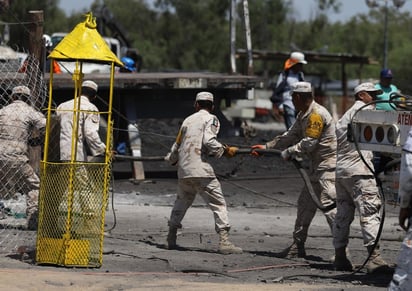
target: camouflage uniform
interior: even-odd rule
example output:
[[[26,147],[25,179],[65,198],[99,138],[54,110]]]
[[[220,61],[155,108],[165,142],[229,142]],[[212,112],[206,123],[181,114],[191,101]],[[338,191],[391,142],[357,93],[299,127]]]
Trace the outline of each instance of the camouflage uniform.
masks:
[[[213,155],[218,158],[222,156],[224,152],[224,146],[216,138],[220,128],[220,124],[216,116],[211,114],[206,110],[202,109],[185,119],[180,129],[176,141],[173,145],[168,158],[169,162],[173,164],[178,163],[178,170],[179,186],[176,200],[170,217],[169,226],[181,228],[181,223],[187,210],[192,204],[197,193],[199,193],[213,212],[215,220],[215,230],[218,232],[223,229],[230,230],[230,225],[228,219],[227,206],[222,191],[221,186],[215,175],[213,168],[206,160],[206,155]]]
[[[336,128],[336,133],[338,141],[336,176],[337,212],[335,220],[334,235],[334,247],[336,249],[348,246],[348,239],[350,230],[350,226],[354,218],[356,208],[359,213],[360,225],[362,230],[363,242],[365,247],[373,245],[376,239],[380,223],[380,216],[379,211],[381,207],[381,201],[378,188],[373,174],[361,159],[359,154],[354,144],[347,141],[347,127],[356,111],[366,104],[358,99],[353,106],[347,111],[338,122]],[[373,170],[373,154],[371,151],[361,150],[362,155],[369,166]]]
[[[79,115],[79,123],[77,143],[76,161],[87,161],[87,149],[89,149],[92,156],[104,155],[105,151],[105,144],[102,142],[98,133],[100,117],[98,113],[98,109],[94,104],[89,101],[88,97],[84,96],[80,96],[80,108],[81,112]],[[56,111],[57,115],[60,119],[60,159],[63,161],[71,161],[71,147],[73,131],[73,110],[75,107],[74,100],[70,100],[63,103],[58,106]]]
[[[2,185],[12,182],[27,195],[26,200],[26,214],[30,222],[31,217],[37,220],[39,187],[40,185],[39,177],[29,163],[28,150],[28,143],[31,137],[33,128],[38,128],[43,135],[46,124],[46,119],[44,115],[25,102],[20,100],[16,100],[4,107],[0,111],[0,166]]]
[[[102,194],[89,175],[86,167],[83,163],[88,161],[88,153],[94,156],[100,156],[104,155],[106,146],[101,140],[99,133],[99,128],[100,118],[97,107],[89,101],[88,96],[80,96],[80,111],[78,121],[77,151],[74,161],[79,162],[70,166],[75,168],[73,205],[75,211],[84,216],[97,217],[101,211],[101,205],[103,205]],[[60,159],[64,162],[69,162],[73,159],[71,151],[73,135],[73,111],[76,105],[73,99],[58,105],[56,113],[60,120]],[[59,208],[61,213],[67,211],[67,204],[66,204],[68,192],[66,191],[60,204]],[[94,221],[90,219],[87,222],[95,227]],[[90,232],[90,227],[78,228]],[[61,222],[60,226],[64,229],[64,224]]]
[[[393,291],[407,291],[412,290],[412,270],[411,266],[412,258],[412,223],[411,223],[401,246],[401,249],[398,258],[395,271],[391,282],[390,283],[388,290]],[[409,132],[406,142],[403,148],[401,159],[400,177],[399,184],[399,188],[400,208],[410,208],[412,200],[412,148],[412,128]],[[411,218],[409,218],[409,223],[411,222]]]
[[[266,148],[287,149],[291,155],[305,156],[309,161],[309,174],[312,186],[321,203],[327,210],[323,212],[332,231],[336,210],[333,206],[336,198],[335,187],[336,144],[335,125],[329,112],[324,107],[313,101],[306,112],[299,112],[295,122],[289,130],[282,135],[276,137],[271,141],[266,144]],[[304,244],[307,238],[308,229],[316,213],[317,208],[305,186],[302,190],[298,199],[297,214],[293,236],[296,243],[300,244]]]

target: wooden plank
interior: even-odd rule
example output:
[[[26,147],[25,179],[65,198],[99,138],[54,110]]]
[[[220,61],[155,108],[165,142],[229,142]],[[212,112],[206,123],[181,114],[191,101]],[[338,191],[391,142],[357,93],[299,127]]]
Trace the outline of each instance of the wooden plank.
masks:
[[[133,157],[141,157],[141,140],[138,128],[133,124],[129,124],[128,126],[129,144],[130,142],[131,153]],[[138,181],[140,181],[145,180],[145,176],[144,171],[143,162],[139,161],[133,161],[133,178]]]

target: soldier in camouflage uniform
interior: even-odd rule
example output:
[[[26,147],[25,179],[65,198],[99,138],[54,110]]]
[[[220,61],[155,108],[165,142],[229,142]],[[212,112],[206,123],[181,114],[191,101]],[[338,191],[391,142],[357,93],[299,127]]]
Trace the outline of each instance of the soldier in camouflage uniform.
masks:
[[[399,221],[399,224],[406,233],[402,243],[400,252],[398,256],[395,272],[394,273],[388,289],[390,291],[407,291],[412,290],[412,270],[411,266],[412,258],[412,206],[411,208],[412,202],[412,127],[411,127],[402,150],[400,171],[399,184],[399,190],[398,195],[400,200],[399,204],[400,208],[398,217]]]
[[[31,137],[34,128],[39,129],[41,138],[43,136],[46,124],[46,120],[45,116],[30,105],[31,92],[29,88],[25,86],[18,86],[13,88],[12,93],[12,102],[0,110],[0,169],[3,181],[10,183],[11,181],[21,190],[26,194],[26,204],[27,228],[33,230],[37,228],[38,210],[38,199],[40,182],[39,178],[34,169],[30,166],[29,161],[28,144],[33,140]]]
[[[95,221],[99,216],[104,201],[101,192],[91,178],[84,163],[88,162],[88,156],[91,155],[95,161],[104,156],[106,148],[100,137],[99,133],[100,117],[98,108],[91,102],[97,97],[98,86],[95,82],[89,80],[82,82],[80,101],[80,111],[78,115],[78,122],[77,137],[75,135],[73,120],[73,115],[78,106],[74,99],[72,99],[59,105],[56,110],[56,114],[60,121],[60,160],[64,163],[76,167],[73,186],[74,186],[73,207],[76,214],[90,219],[85,220],[85,226],[74,226],[79,232],[90,232],[90,228],[93,227],[97,230]],[[67,190],[65,196],[62,200],[59,207],[60,211],[64,213],[67,209]],[[77,138],[76,150],[72,154],[72,140]],[[60,227],[64,229],[64,223],[59,223]]]
[[[82,89],[80,99],[80,109],[82,112],[79,116],[78,124],[79,124],[78,132],[76,157],[73,157],[75,161],[87,161],[88,150],[92,156],[100,156],[105,154],[105,145],[101,140],[99,133],[99,127],[100,117],[98,108],[92,102],[96,97],[98,87],[96,83],[92,81],[84,81],[82,84]],[[71,161],[72,157],[71,149],[73,134],[73,111],[75,107],[74,101],[73,99],[59,105],[57,108],[56,113],[60,120],[60,159],[63,161]]]
[[[376,99],[376,95],[381,94],[381,90],[376,88],[372,83],[363,83],[354,88],[354,93],[356,101],[352,107],[348,109],[338,122],[336,128],[336,133],[338,142],[337,153],[336,180],[337,204],[337,211],[334,228],[335,268],[341,271],[352,271],[353,267],[350,261],[347,257],[346,250],[348,243],[350,227],[355,215],[355,209],[358,210],[364,245],[371,254],[371,258],[366,266],[368,272],[372,273],[383,267],[387,267],[387,263],[381,258],[378,248],[372,249],[375,242],[381,220],[379,213],[381,206],[381,200],[375,178],[373,172],[373,162],[372,164],[373,154],[371,151],[361,150],[362,155],[367,162],[368,166],[364,163],[356,149],[355,145],[347,141],[348,130],[348,126],[358,109]],[[371,105],[365,109],[374,109],[374,106]]]
[[[224,254],[237,253],[242,253],[242,249],[232,244],[228,239],[228,232],[230,228],[226,204],[219,181],[216,177],[213,169],[206,159],[207,155],[212,155],[219,158],[223,155],[228,157],[232,157],[236,154],[237,148],[225,146],[218,141],[217,137],[220,127],[220,123],[216,116],[210,113],[213,109],[214,96],[208,92],[201,92],[196,95],[195,108],[196,112],[184,120],[174,144],[165,159],[171,164],[178,166],[178,190],[177,197],[172,210],[169,222],[169,231],[167,241],[169,249],[177,249],[176,240],[177,229],[182,227],[181,223],[187,210],[192,204],[198,192],[213,212],[215,221],[215,230],[220,235],[219,252]]]
[[[296,156],[305,157],[309,162],[309,174],[312,186],[322,206],[323,212],[330,227],[332,233],[333,222],[335,218],[336,211],[335,202],[336,196],[335,187],[336,143],[335,124],[329,112],[325,108],[314,101],[311,84],[307,82],[297,82],[292,87],[292,100],[298,112],[296,120],[292,127],[282,135],[277,136],[271,141],[263,145],[254,145],[251,149],[277,149],[282,150],[282,156],[284,160],[288,160]],[[306,253],[304,245],[306,241],[309,227],[316,213],[317,207],[306,187],[304,187],[298,199],[297,214],[293,235],[294,242],[287,250],[287,257],[305,257]],[[259,155],[256,151],[252,151],[252,155]]]

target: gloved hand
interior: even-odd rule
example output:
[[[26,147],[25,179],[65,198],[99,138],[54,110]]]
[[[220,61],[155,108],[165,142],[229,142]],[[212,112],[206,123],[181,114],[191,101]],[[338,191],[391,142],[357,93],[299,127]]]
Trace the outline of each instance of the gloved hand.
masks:
[[[225,150],[224,155],[229,158],[231,158],[235,156],[239,148],[238,147],[230,146],[225,146]]]
[[[257,157],[261,155],[256,151],[254,150],[257,149],[262,149],[262,150],[266,149],[266,146],[264,145],[259,144],[251,146],[251,148],[252,150],[250,154],[253,156],[256,156]]]
[[[292,159],[293,155],[289,149],[286,149],[281,152],[281,157],[284,159],[282,160],[288,161]]]
[[[170,164],[170,165],[175,166],[177,163],[178,162],[177,157],[172,157],[172,152],[169,152],[164,158],[164,160]]]

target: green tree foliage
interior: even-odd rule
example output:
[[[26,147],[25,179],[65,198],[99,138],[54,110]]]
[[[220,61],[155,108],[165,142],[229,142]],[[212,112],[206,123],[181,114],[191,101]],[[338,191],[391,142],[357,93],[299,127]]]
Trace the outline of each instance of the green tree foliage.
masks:
[[[230,46],[229,15],[231,0],[204,0],[200,1],[182,0],[95,0],[91,8],[92,11],[103,5],[109,8],[114,17],[125,30],[133,48],[137,48],[144,58],[143,69],[147,71],[170,70],[180,70],[191,71],[196,70],[228,72]],[[346,1],[334,0],[316,0],[310,19],[299,19],[299,11],[293,11],[293,4],[303,0],[248,0],[253,50],[259,50],[288,53],[294,51],[360,55],[376,60],[380,64],[360,67],[351,64],[346,67],[348,78],[358,78],[362,71],[362,78],[378,78],[383,60],[384,36],[384,7],[370,9],[366,14],[357,14],[343,23],[334,19]],[[44,31],[51,34],[56,31],[71,31],[75,25],[84,20],[84,11],[67,16],[57,6],[58,0],[16,0],[11,2],[10,10],[2,13],[2,22],[19,23],[11,26],[11,47],[27,48],[27,29],[24,24],[29,10],[44,9]],[[389,5],[388,18],[388,63],[395,75],[395,83],[405,92],[412,92],[412,87],[408,81],[411,69],[409,54],[412,47],[412,16],[408,13]],[[340,64],[313,64],[304,67],[310,73],[318,73],[330,79],[338,79],[342,76]],[[236,48],[246,48],[243,14],[243,0],[236,0],[238,14]],[[254,72],[259,73],[269,70],[273,75],[281,69],[284,60],[267,62],[254,61]],[[115,36],[109,29],[106,35]]]
[[[228,65],[228,53],[229,45],[228,40],[229,32],[228,21],[229,1],[213,0],[196,1],[174,0],[160,0],[155,3],[160,12],[159,31],[159,41],[168,47],[167,53],[164,57],[163,61],[168,67],[180,70],[198,70],[227,71]]]
[[[9,45],[12,47],[27,51],[29,35],[28,26],[28,12],[32,10],[43,10],[44,19],[44,23],[43,25],[45,34],[49,31],[58,31],[66,29],[66,17],[63,11],[58,8],[58,0],[26,0],[24,1],[11,1],[9,9],[1,15],[3,21],[11,24],[10,27],[10,40]]]

